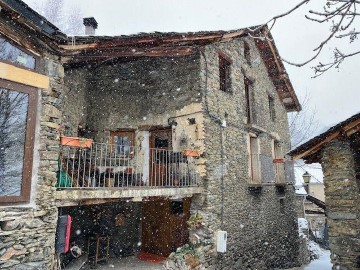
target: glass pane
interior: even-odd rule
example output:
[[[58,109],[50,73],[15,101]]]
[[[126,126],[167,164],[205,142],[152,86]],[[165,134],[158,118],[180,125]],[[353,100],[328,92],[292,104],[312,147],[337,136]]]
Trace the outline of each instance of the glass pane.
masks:
[[[0,88],[0,196],[17,196],[21,195],[22,179],[23,168],[24,162],[25,140],[28,105],[28,94],[23,93],[6,89]]]
[[[130,149],[131,143],[130,137],[126,136],[114,136],[114,140],[116,147],[116,154],[123,155],[127,155],[130,153]]]
[[[154,147],[157,148],[168,148],[169,146],[169,139],[166,138],[166,139],[161,138],[157,137],[155,137],[155,143]]]
[[[32,69],[35,69],[35,58],[32,56],[22,51],[1,37],[0,38],[0,59],[3,60],[9,61],[16,64]]]

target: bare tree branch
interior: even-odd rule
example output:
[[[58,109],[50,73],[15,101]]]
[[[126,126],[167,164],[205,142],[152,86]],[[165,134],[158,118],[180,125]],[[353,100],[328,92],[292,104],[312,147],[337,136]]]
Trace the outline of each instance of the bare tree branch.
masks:
[[[350,43],[355,41],[360,32],[356,31],[356,28],[349,30],[351,26],[355,25],[355,19],[360,15],[357,11],[357,7],[360,3],[360,0],[324,0],[323,11],[309,10],[305,17],[307,20],[318,23],[332,23],[330,30],[330,32],[325,39],[320,42],[313,50],[314,55],[302,62],[298,63],[282,58],[284,62],[294,66],[301,67],[306,65],[315,60],[332,39],[341,39],[346,37],[350,37]],[[256,39],[267,40],[271,39],[269,34],[279,19],[289,15],[311,1],[312,0],[305,0],[300,2],[289,10],[279,15],[273,17],[263,24],[255,28],[248,30],[251,32],[250,36]],[[339,68],[340,64],[347,58],[359,54],[358,50],[351,53],[343,54],[338,48],[334,48],[334,57],[331,62],[324,64],[320,63],[313,68],[315,72],[315,77],[318,77],[328,70],[334,67]],[[258,31],[267,25],[269,26],[266,32]]]

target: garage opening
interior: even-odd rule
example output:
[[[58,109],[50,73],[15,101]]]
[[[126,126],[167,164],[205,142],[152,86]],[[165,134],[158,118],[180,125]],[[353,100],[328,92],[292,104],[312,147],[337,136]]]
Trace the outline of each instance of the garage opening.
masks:
[[[56,241],[56,247],[60,269],[68,269],[72,270],[97,268],[102,269],[148,269],[161,269],[161,263],[174,251],[188,242],[188,236],[187,221],[190,216],[190,198],[173,200],[165,198],[151,198],[153,199],[141,202],[123,201],[91,205],[64,207],[59,208],[59,217]],[[72,224],[67,228],[68,222],[69,216]],[[65,239],[68,228],[68,240]],[[69,244],[66,251],[66,240]],[[61,220],[66,221],[61,224]]]

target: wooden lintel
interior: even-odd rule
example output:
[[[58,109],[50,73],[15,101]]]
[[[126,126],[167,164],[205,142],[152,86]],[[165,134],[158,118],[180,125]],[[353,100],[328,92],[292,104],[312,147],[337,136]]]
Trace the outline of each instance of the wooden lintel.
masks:
[[[47,76],[31,71],[27,70],[8,64],[0,62],[0,78],[10,81],[16,82],[22,84],[32,86],[38,88],[47,89],[49,88],[50,80]]]

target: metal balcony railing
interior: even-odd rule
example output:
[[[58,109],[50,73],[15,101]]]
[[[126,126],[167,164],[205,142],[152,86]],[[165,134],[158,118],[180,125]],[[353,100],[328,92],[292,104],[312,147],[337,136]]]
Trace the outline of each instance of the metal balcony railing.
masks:
[[[131,146],[112,145],[103,143],[92,143],[91,147],[87,148],[66,146],[61,146],[61,154],[59,160],[59,166],[57,187],[64,189],[81,189],[108,188],[175,187],[183,187],[198,186],[199,177],[197,171],[195,158],[185,155],[181,152],[175,152],[170,150],[150,148],[138,148]]]

